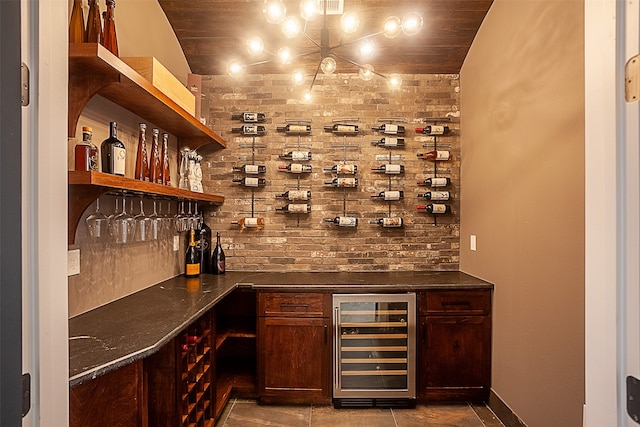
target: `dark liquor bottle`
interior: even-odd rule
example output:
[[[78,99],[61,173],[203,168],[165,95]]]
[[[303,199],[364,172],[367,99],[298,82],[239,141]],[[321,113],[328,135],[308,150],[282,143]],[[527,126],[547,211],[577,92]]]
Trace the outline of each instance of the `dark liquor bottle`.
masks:
[[[331,185],[337,187],[357,187],[358,183],[358,179],[356,178],[345,178],[339,177],[341,178],[335,178],[332,180],[325,180],[324,183],[326,185]]]
[[[345,227],[357,227],[358,222],[358,218],[354,217],[338,216],[340,217],[330,218],[325,218],[324,221],[326,222],[335,224],[336,226]]]
[[[375,140],[371,141],[372,144],[381,147],[389,148],[400,147],[404,147],[405,145],[405,138],[400,138],[386,137],[378,140]]]
[[[70,19],[69,28],[69,43],[80,43],[84,42],[86,37],[85,33],[84,14],[82,6],[82,0],[74,0]]]
[[[357,165],[351,164],[338,164],[340,165],[335,165],[331,167],[327,167],[323,168],[324,172],[340,174],[348,174],[352,175],[357,173]]]
[[[213,274],[225,274],[226,268],[225,255],[221,245],[220,237],[220,233],[218,231],[216,234],[216,246],[211,254],[211,262],[212,270]]]
[[[279,155],[279,158],[283,160],[302,161],[307,161],[312,159],[312,153],[307,151],[292,151],[285,154],[283,154]]]
[[[441,150],[434,150],[424,153],[418,153],[416,154],[418,158],[421,158],[427,160],[433,160],[442,161],[449,160],[450,156],[450,152],[449,151]]]
[[[166,185],[170,185],[170,166],[169,162],[168,141],[168,134],[163,132],[162,139],[161,160],[162,164],[161,173],[161,178],[162,184]]]
[[[311,199],[311,191],[305,190],[289,190],[284,193],[276,195],[276,198],[282,198],[286,199],[290,201],[306,201]]]
[[[106,0],[106,16],[104,24],[104,33],[102,41],[103,46],[116,56],[119,56],[118,50],[118,46],[116,33],[115,20],[115,0]]]
[[[262,178],[245,177],[245,178],[232,179],[234,183],[240,183],[240,184],[245,186],[246,187],[256,187],[265,186],[266,184],[266,179]]]
[[[121,176],[125,176],[126,152],[125,146],[117,137],[117,123],[114,121],[110,123],[110,136],[102,142],[101,147],[102,172]]]
[[[370,220],[369,223],[372,224],[376,224],[381,226],[385,228],[398,228],[403,226],[403,218],[399,217],[385,217],[387,218],[382,218],[375,220]]]
[[[426,192],[422,194],[420,194],[416,195],[420,198],[424,198],[428,200],[441,201],[446,201],[450,199],[450,192],[448,191],[429,191],[431,192]]]
[[[450,178],[427,178],[427,179],[420,181],[417,182],[418,185],[433,187],[442,187],[447,186],[451,183]]]
[[[86,42],[93,43],[100,43],[102,34],[102,24],[100,12],[99,7],[99,0],[89,0],[90,4],[87,21],[86,28]]]
[[[136,162],[134,176],[135,179],[146,181],[149,176],[149,167],[147,150],[146,141],[146,124],[140,122],[139,127],[139,134],[136,158]]]
[[[266,134],[266,128],[261,125],[245,125],[236,128],[232,128],[232,132],[250,136],[252,135],[257,136],[261,136]]]
[[[91,142],[92,134],[92,127],[82,127],[82,142],[75,145],[75,171],[98,171],[98,148]]]
[[[162,168],[160,156],[159,137],[159,130],[154,128],[152,131],[152,144],[151,153],[149,161],[149,182],[162,184]]]
[[[450,213],[451,209],[449,205],[433,203],[433,204],[424,205],[418,206],[417,207],[418,210],[423,210],[431,214],[443,214]]]
[[[200,252],[196,249],[195,236],[195,230],[191,229],[189,232],[189,243],[186,251],[185,258],[185,277],[195,277],[199,276],[200,272]]]
[[[233,167],[233,171],[236,172],[240,172],[248,174],[257,174],[266,173],[266,166],[264,165],[244,165],[239,167],[235,166]]]
[[[373,126],[370,128],[384,134],[391,135],[404,134],[405,132],[405,127],[401,125],[387,124],[383,124],[379,126]]]
[[[335,124],[331,126],[324,126],[324,130],[335,134],[346,135],[354,135],[358,134],[359,130],[359,126],[350,124]]]
[[[371,198],[381,199],[387,201],[395,201],[403,199],[404,195],[404,191],[392,191],[389,190],[380,192],[376,195],[372,195]]]
[[[292,213],[310,213],[311,211],[311,205],[307,204],[288,204],[282,207],[274,209],[279,212]]]
[[[422,128],[417,128],[415,129],[416,133],[419,133],[429,135],[436,135],[434,136],[449,134],[451,129],[447,126],[437,125],[432,125],[430,126],[426,126]]]
[[[276,131],[283,132],[289,135],[307,135],[311,133],[311,125],[293,124],[288,124],[284,126],[278,126]]]
[[[280,170],[286,171],[290,173],[298,174],[305,173],[311,173],[312,171],[312,167],[311,165],[295,163],[290,163],[292,164],[284,165],[279,165],[278,168]]]
[[[393,164],[384,164],[386,165],[381,165],[377,167],[371,168],[372,171],[388,174],[399,174],[404,173],[404,167],[403,165]]]
[[[239,120],[245,123],[251,123],[264,122],[266,121],[266,117],[264,113],[250,112],[243,112],[241,113],[232,114],[232,120]]]

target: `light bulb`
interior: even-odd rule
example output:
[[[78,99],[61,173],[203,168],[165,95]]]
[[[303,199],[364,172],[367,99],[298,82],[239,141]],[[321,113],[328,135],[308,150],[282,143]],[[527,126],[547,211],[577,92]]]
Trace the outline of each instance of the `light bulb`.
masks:
[[[402,24],[401,19],[395,16],[390,16],[384,21],[383,28],[383,32],[386,37],[390,38],[394,38],[399,35],[402,30]]]
[[[409,36],[417,34],[421,29],[423,25],[423,19],[421,15],[416,12],[410,12],[403,16],[402,21],[402,30],[405,34]]]
[[[321,11],[319,9],[317,0],[302,0],[300,3],[300,13],[303,18],[307,21],[312,21],[320,15]]]
[[[358,29],[360,22],[358,15],[354,12],[346,12],[341,16],[340,23],[342,31],[348,34],[355,33]]]
[[[292,16],[287,16],[282,22],[282,31],[284,35],[288,38],[296,38],[301,31],[301,27],[298,19]]]
[[[374,69],[372,65],[368,64],[364,64],[359,70],[359,77],[364,81],[370,81],[374,76]]]
[[[294,84],[299,85],[303,83],[305,79],[305,75],[303,71],[301,70],[294,70],[293,74],[292,75],[292,79],[294,83]]]
[[[311,101],[313,97],[311,91],[308,91],[304,93],[303,97],[304,101],[309,102]]]
[[[259,37],[258,36],[254,36],[247,40],[246,44],[248,52],[252,55],[257,56],[261,54],[264,50],[264,44],[263,40]]]
[[[323,73],[327,75],[331,74],[336,70],[337,66],[335,59],[331,57],[325,57],[321,62],[321,63],[320,67]]]
[[[282,64],[289,64],[292,60],[292,54],[289,48],[285,47],[278,49],[277,55],[279,58]]]
[[[399,74],[395,73],[394,74],[390,74],[388,77],[388,83],[389,87],[393,90],[397,90],[401,87],[402,83],[402,78]]]
[[[281,0],[265,0],[263,7],[263,13],[265,17],[268,22],[274,24],[278,24],[283,21],[286,15],[286,7]]]
[[[369,39],[365,39],[361,44],[359,49],[361,57],[367,58],[372,56],[375,52],[375,45],[373,41]]]
[[[242,73],[243,66],[236,60],[232,60],[228,62],[226,69],[228,74],[233,77],[239,77]]]

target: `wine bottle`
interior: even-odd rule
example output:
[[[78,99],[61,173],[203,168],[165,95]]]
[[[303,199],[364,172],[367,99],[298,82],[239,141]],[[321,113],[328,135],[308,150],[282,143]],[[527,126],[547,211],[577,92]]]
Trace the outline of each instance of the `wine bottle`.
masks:
[[[260,228],[265,225],[264,218],[260,217],[246,217],[238,220],[231,221],[231,224],[238,225],[242,228]]]
[[[387,124],[383,124],[379,126],[373,126],[370,128],[384,134],[390,135],[403,134],[405,133],[405,127],[401,125]]]
[[[196,250],[195,237],[195,232],[192,228],[189,232],[190,239],[185,256],[185,277],[195,277],[199,276],[200,272],[200,253]]]
[[[104,33],[102,41],[103,46],[116,56],[119,56],[118,50],[118,46],[116,33],[115,20],[115,0],[106,0],[106,16],[104,24]]]
[[[311,205],[307,204],[287,204],[284,206],[279,208],[275,208],[275,210],[279,212],[292,213],[310,213],[311,211]]]
[[[69,26],[69,43],[80,43],[84,42],[86,38],[85,31],[84,14],[82,6],[82,0],[74,0],[72,9],[71,14]]]
[[[307,151],[292,151],[285,154],[283,154],[279,155],[279,158],[283,160],[302,161],[307,161],[312,159],[312,153]]]
[[[419,210],[424,210],[428,213],[433,214],[441,214],[450,213],[451,209],[449,205],[433,203],[434,204],[423,205],[417,206],[418,211]]]
[[[206,273],[212,273],[213,269],[211,263],[211,230],[209,226],[204,222],[204,215],[202,215],[202,221],[200,221],[200,229],[195,231],[199,234],[199,238],[197,243],[196,248],[200,252],[201,266],[201,272]]]
[[[399,174],[404,173],[404,167],[403,165],[393,164],[387,164],[383,165],[379,165],[381,166],[371,168],[372,171],[377,172],[388,174]]]
[[[386,137],[378,140],[373,140],[370,142],[374,145],[381,147],[391,148],[396,147],[404,147],[405,145],[405,138],[400,138]]]
[[[403,218],[399,217],[385,217],[387,218],[382,218],[375,220],[370,220],[369,223],[372,224],[376,224],[381,226],[385,228],[395,228],[402,227],[403,225]]]
[[[427,179],[420,181],[417,182],[418,185],[433,187],[442,187],[447,186],[451,183],[450,178],[427,178]]]
[[[266,117],[264,113],[250,112],[244,112],[232,114],[232,120],[240,120],[245,123],[251,123],[264,122],[266,121]]]
[[[248,174],[257,174],[266,173],[266,166],[264,165],[245,165],[241,166],[233,166],[233,171],[236,172],[240,172]]]
[[[240,127],[232,128],[232,132],[239,133],[243,135],[257,135],[261,136],[266,134],[266,130],[265,126],[259,125],[244,125]]]
[[[331,126],[324,126],[324,130],[335,134],[348,135],[354,135],[358,134],[359,130],[359,126],[350,124],[335,124]]]
[[[256,187],[265,186],[266,184],[266,179],[262,178],[245,177],[245,178],[232,179],[234,183],[239,183],[245,186],[246,187]]]
[[[422,194],[420,194],[416,195],[420,198],[424,198],[428,200],[441,201],[446,201],[450,199],[450,192],[448,191],[434,191],[432,192],[426,192]]]
[[[149,175],[149,166],[146,142],[146,124],[142,123],[139,123],[139,132],[134,177],[136,179],[144,181],[148,179]]]
[[[275,129],[280,132],[291,135],[307,135],[311,133],[311,125],[293,124],[288,124],[284,126],[279,126]]]
[[[311,199],[311,191],[305,190],[289,190],[284,193],[276,195],[276,198],[281,198],[286,199],[290,201],[306,201]]]
[[[117,123],[113,120],[110,124],[110,136],[101,143],[102,172],[121,176],[125,176],[126,152],[126,147],[117,137]]]
[[[322,171],[327,172],[339,174],[348,174],[352,175],[357,173],[357,165],[351,164],[340,164],[330,167],[324,167]]]
[[[324,183],[326,185],[331,185],[337,187],[357,187],[358,183],[358,179],[356,178],[346,178],[338,177],[340,178],[335,178],[332,180],[325,180]]]
[[[449,151],[439,150],[433,150],[426,153],[418,153],[416,154],[418,158],[421,158],[427,160],[433,160],[442,161],[449,160],[450,156],[450,152]]]
[[[291,163],[292,164],[284,165],[279,165],[278,168],[280,170],[285,170],[290,173],[298,174],[303,173],[308,173],[312,172],[312,166],[307,164]]]
[[[151,153],[149,161],[149,181],[153,183],[162,183],[162,170],[160,158],[159,137],[159,130],[154,128],[152,131],[152,144]]]
[[[403,199],[404,195],[404,191],[392,191],[389,190],[380,192],[376,195],[372,195],[371,198],[382,199],[386,201],[395,201]]]
[[[87,19],[85,41],[91,43],[100,43],[102,34],[102,24],[99,6],[99,0],[89,0],[90,5]]]
[[[216,246],[211,254],[211,265],[213,274],[224,274],[226,269],[225,256],[224,252],[221,245],[220,234],[218,231],[216,234]]]
[[[356,227],[358,223],[358,218],[354,217],[338,216],[340,217],[330,218],[325,218],[324,221],[327,222],[335,224],[336,226],[345,227]]]
[[[98,149],[92,142],[92,127],[82,127],[82,142],[75,145],[75,171],[98,171]]]
[[[162,165],[161,178],[162,184],[166,185],[170,185],[170,167],[169,163],[168,140],[168,133],[162,133],[162,142],[161,159]]]
[[[416,133],[419,133],[429,135],[442,135],[449,134],[451,129],[447,126],[439,125],[429,125],[431,126],[426,126],[422,128],[417,128],[415,129]]]

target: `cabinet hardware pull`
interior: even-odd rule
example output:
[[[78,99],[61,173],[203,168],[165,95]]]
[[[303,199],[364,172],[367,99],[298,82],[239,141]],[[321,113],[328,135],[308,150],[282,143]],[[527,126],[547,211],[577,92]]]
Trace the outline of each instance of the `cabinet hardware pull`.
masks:
[[[340,318],[339,307],[335,307],[334,314],[335,336],[334,366],[334,388],[339,390],[341,387],[340,380],[339,365],[338,354],[340,354],[340,332],[339,334],[340,324],[339,326]]]
[[[328,343],[328,326],[326,323],[324,326],[324,344],[327,345]]]
[[[297,304],[285,303],[281,303],[280,306],[282,308],[309,308],[309,304]]]

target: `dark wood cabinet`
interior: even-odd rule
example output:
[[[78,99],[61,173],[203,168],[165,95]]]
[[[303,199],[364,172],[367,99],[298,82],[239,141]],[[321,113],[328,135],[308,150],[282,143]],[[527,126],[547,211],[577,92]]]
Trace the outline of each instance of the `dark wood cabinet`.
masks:
[[[471,400],[486,401],[489,395],[491,366],[491,290],[448,290],[426,291],[419,294],[418,363],[418,376],[419,398],[423,400]]]
[[[261,402],[326,403],[331,402],[331,350],[332,346],[331,327],[331,295],[322,293],[259,292],[258,297],[258,393]]]

